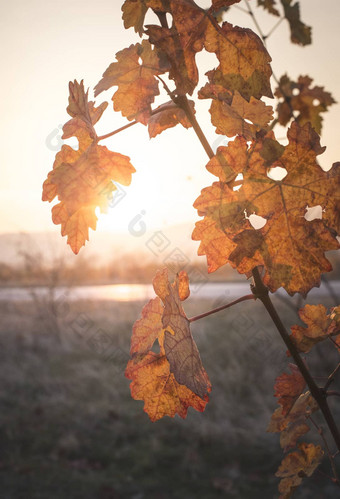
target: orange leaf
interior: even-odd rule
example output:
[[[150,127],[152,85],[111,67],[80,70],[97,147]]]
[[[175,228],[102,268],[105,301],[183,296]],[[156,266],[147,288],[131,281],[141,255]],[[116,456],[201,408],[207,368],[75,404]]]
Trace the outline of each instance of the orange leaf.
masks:
[[[291,328],[292,333],[291,337],[299,350],[299,351],[307,353],[316,344],[326,339],[330,336],[334,336],[340,334],[340,322],[337,318],[336,312],[336,308],[331,310],[330,314],[327,314],[327,309],[322,305],[306,305],[305,307],[299,310],[300,319],[308,326],[306,327],[295,325]]]
[[[68,243],[76,255],[89,237],[89,228],[95,230],[97,218],[95,214],[96,206],[100,207],[102,211],[106,210],[116,188],[112,180],[124,185],[129,185],[131,181],[131,174],[135,171],[128,157],[108,150],[105,146],[98,146],[97,137],[93,125],[98,121],[108,103],[104,103],[95,109],[93,102],[88,102],[88,93],[84,91],[83,81],[79,85],[76,81],[70,84],[70,92],[68,112],[73,118],[63,126],[63,138],[77,137],[80,146],[77,151],[67,145],[62,146],[61,151],[57,153],[53,167],[43,185],[43,201],[52,201],[57,195],[60,202],[52,208],[52,219],[55,224],[61,224],[61,233],[68,236]]]
[[[223,8],[224,7],[228,7],[236,3],[238,3],[242,0],[212,0],[212,6],[214,10],[218,10]]]
[[[270,86],[271,69],[270,64],[271,59],[261,40],[253,31],[235,26],[224,21],[221,28],[216,22],[211,21],[206,29],[204,45],[207,51],[215,53],[220,63],[216,70],[212,70],[207,73],[210,83],[219,85],[233,92],[237,90],[243,98],[249,100],[251,96],[259,99],[263,96],[273,97]]]
[[[289,364],[290,369],[292,374],[283,373],[283,374],[276,378],[276,381],[274,387],[274,394],[278,399],[278,403],[282,406],[283,410],[283,415],[285,415],[290,411],[293,406],[295,402],[301,394],[306,384],[306,382],[297,366],[293,364]]]
[[[208,400],[208,394],[211,390],[210,382],[201,362],[197,348],[190,331],[189,322],[186,317],[180,302],[186,299],[189,295],[189,280],[186,272],[182,271],[176,277],[175,281],[171,286],[168,280],[168,273],[167,269],[157,272],[153,282],[155,291],[158,296],[150,301],[143,309],[141,318],[134,324],[130,352],[132,357],[127,366],[125,374],[131,381],[131,394],[134,399],[146,401],[144,408],[153,422],[165,415],[174,416],[176,412],[182,417],[186,416],[188,407],[192,406],[199,411],[203,411]],[[160,349],[160,354],[155,354],[151,349],[157,339]],[[180,340],[181,346],[177,348]]]
[[[186,115],[185,111],[175,105],[173,105],[166,103],[158,107],[155,111],[159,111],[151,116],[148,121],[148,129],[150,138],[153,138],[162,132],[167,129],[175,126],[180,123],[184,127],[188,129],[192,126]],[[189,101],[191,107],[195,114],[194,103],[191,101]]]
[[[285,148],[278,143],[276,148],[272,132],[262,139],[259,137],[249,149],[244,138],[240,137],[229,143],[227,147],[219,148],[216,156],[207,165],[208,170],[220,177],[220,182],[204,189],[194,205],[205,218],[205,227],[211,227],[202,234],[200,221],[192,236],[196,240],[203,236],[199,252],[206,253],[210,270],[218,268],[223,260],[220,253],[215,259],[216,247],[210,252],[209,246],[212,240],[211,233],[217,241],[225,240],[227,249],[233,249],[228,239],[238,246],[230,253],[224,248],[224,263],[230,262],[240,272],[249,275],[254,266],[260,265],[265,268],[264,282],[272,292],[282,286],[291,294],[298,292],[305,296],[312,287],[320,284],[321,273],[330,271],[332,267],[324,255],[325,251],[340,248],[335,236],[340,232],[340,219],[338,215],[340,208],[340,163],[335,163],[329,172],[322,171],[315,158],[324,150],[320,145],[318,136],[308,123],[303,128],[294,122],[288,132],[289,143]],[[323,209],[322,218],[309,221],[304,218],[308,206],[320,205]],[[287,171],[286,177],[279,181],[268,176],[269,168],[279,166]],[[267,221],[262,227],[256,230],[252,227],[247,217],[254,213]],[[243,178],[241,189],[235,191],[231,182],[238,174],[242,174]]]
[[[151,43],[156,45],[167,57],[170,64],[169,78],[175,80],[177,92],[182,95],[186,93],[192,95],[193,91],[198,83],[198,71],[195,60],[195,55],[203,49],[204,34],[208,21],[204,10],[200,8],[192,2],[178,2],[178,0],[169,0],[169,12],[171,13],[173,20],[171,28],[161,27],[154,25],[148,25],[146,31]]]
[[[95,96],[106,90],[114,86],[118,86],[118,90],[114,94],[112,98],[115,111],[121,111],[122,115],[131,120],[135,119],[146,125],[151,114],[151,105],[154,101],[155,96],[159,94],[158,81],[155,76],[163,74],[167,68],[160,60],[157,52],[150,44],[147,40],[143,40],[141,44],[138,43],[120,51],[116,55],[117,62],[112,63],[104,72],[103,77],[95,87]]]
[[[301,484],[303,477],[311,476],[321,461],[323,454],[321,447],[313,444],[302,443],[298,445],[299,450],[291,453],[285,456],[275,476],[282,478],[279,485],[279,490],[281,494],[280,499],[285,499],[290,497],[295,488]]]
[[[306,421],[306,418],[317,410],[319,407],[314,398],[311,396],[309,390],[303,394],[301,394],[295,402],[288,414],[283,414],[284,411],[282,406],[279,407],[274,411],[267,429],[268,432],[278,433],[284,431],[288,427],[290,423],[296,423],[300,421]]]
[[[280,78],[279,85],[275,92],[275,96],[284,100],[278,103],[277,110],[279,123],[284,126],[295,116],[296,121],[302,126],[309,121],[317,132],[321,134],[322,122],[321,113],[326,112],[331,105],[335,103],[335,101],[330,93],[325,91],[323,87],[311,87],[313,80],[307,76],[299,76],[297,82],[292,81],[286,74]]]
[[[236,91],[233,97],[231,105],[222,100],[213,100],[210,110],[212,123],[216,128],[216,133],[232,137],[236,135],[241,135],[248,140],[254,139],[257,131],[267,128],[268,123],[272,120],[272,116],[273,110],[271,106],[266,106],[264,102],[251,97],[249,103]]]
[[[173,375],[170,371],[170,366],[168,361],[164,354],[156,354],[152,351],[143,356],[137,356],[129,361],[125,372],[125,376],[133,381],[130,386],[131,392],[131,396],[136,400],[144,400],[144,410],[153,422],[167,415],[173,418],[177,412],[181,418],[186,418],[188,407],[192,407],[198,411],[203,412],[208,400],[208,395],[203,399],[195,394],[185,386],[178,383]]]
[[[160,12],[166,12],[166,9],[164,9],[164,2],[161,0],[125,0],[125,1],[122,7],[124,26],[127,29],[133,27],[135,31],[142,37],[145,16],[148,9],[151,8],[155,11]]]

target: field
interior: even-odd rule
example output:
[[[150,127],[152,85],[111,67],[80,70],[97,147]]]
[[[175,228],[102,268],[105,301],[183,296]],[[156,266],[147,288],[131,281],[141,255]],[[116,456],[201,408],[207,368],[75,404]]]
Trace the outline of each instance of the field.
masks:
[[[248,302],[194,324],[193,333],[200,349],[202,359],[213,385],[211,400],[203,414],[190,410],[187,419],[167,418],[152,424],[143,410],[143,403],[131,400],[128,381],[124,376],[132,324],[140,314],[142,303],[70,302],[66,299],[62,302],[29,303],[1,302],[0,373],[2,388],[0,395],[0,498],[5,499],[152,499],[278,498],[277,479],[274,475],[282,457],[277,435],[265,432],[276,403],[273,393],[274,378],[283,371],[288,362],[282,342],[273,328],[260,303]],[[326,458],[319,471],[296,492],[295,498],[335,498],[338,492],[322,473],[330,473]],[[320,347],[309,361],[313,374],[320,376],[330,373],[337,360]],[[297,321],[295,311],[282,301],[276,301],[287,327]],[[211,308],[213,303],[194,300],[185,307],[189,317]],[[320,444],[320,438],[312,431],[307,436]]]

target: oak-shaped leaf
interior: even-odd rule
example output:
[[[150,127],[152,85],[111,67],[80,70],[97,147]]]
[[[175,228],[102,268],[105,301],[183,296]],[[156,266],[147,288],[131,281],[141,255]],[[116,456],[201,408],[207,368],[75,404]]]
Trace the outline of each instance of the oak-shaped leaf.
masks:
[[[146,40],[119,51],[116,55],[117,61],[112,63],[103,74],[102,78],[95,87],[95,96],[115,85],[119,87],[112,97],[114,110],[119,111],[129,120],[136,120],[146,125],[151,114],[151,105],[154,101],[155,97],[159,94],[159,85],[156,76],[164,73],[167,69],[167,63],[159,55],[156,49],[152,48],[151,44]]]
[[[207,75],[210,83],[224,87],[233,93],[237,90],[242,97],[249,101],[251,96],[259,100],[262,96],[272,97],[270,82],[270,78],[272,73],[270,64],[271,59],[260,38],[251,30],[232,25],[225,21],[221,27],[211,16],[205,32],[204,46],[207,51],[216,54],[219,64],[217,68],[208,72]]]
[[[336,336],[340,334],[340,319],[338,313],[339,307],[332,308],[328,314],[327,309],[322,305],[311,305],[307,304],[299,310],[300,319],[306,324],[306,326],[294,325],[291,329],[292,333],[291,337],[300,352],[308,353],[314,345],[329,338],[331,336]]]
[[[226,7],[229,7],[235,4],[240,2],[242,0],[212,0],[212,9],[214,10],[218,10],[222,9]]]
[[[292,493],[301,483],[304,477],[310,477],[318,466],[319,465],[324,454],[320,446],[316,446],[313,444],[302,443],[298,445],[298,450],[287,454],[283,459],[276,473],[277,477],[281,478],[279,485],[280,499],[286,499],[290,497]]]
[[[262,7],[266,10],[271,14],[277,16],[281,15],[280,14],[276,7],[276,0],[257,0],[257,5]]]
[[[279,123],[283,126],[287,125],[291,119],[295,117],[295,120],[302,126],[309,121],[317,133],[321,133],[323,119],[321,113],[326,112],[331,105],[335,103],[335,101],[330,93],[325,91],[323,87],[316,86],[311,87],[313,80],[307,76],[299,76],[297,83],[290,79],[287,75],[283,75],[279,80],[279,84],[274,95],[280,99],[276,109]]]
[[[156,46],[167,58],[170,65],[169,78],[175,81],[177,94],[192,94],[198,82],[198,71],[195,59],[197,53],[202,51],[204,42],[204,35],[208,21],[205,11],[199,7],[193,2],[189,1],[181,2],[177,0],[169,0],[169,12],[172,17],[172,24],[170,28],[164,26],[162,27],[155,25],[147,25],[145,32],[149,36],[150,42]]]
[[[291,41],[296,44],[304,46],[312,43],[311,36],[311,28],[302,22],[300,18],[300,7],[299,2],[292,3],[295,0],[280,0],[283,7],[285,17],[289,23],[291,35]]]
[[[141,318],[134,324],[130,352],[131,358],[124,374],[133,381],[130,386],[132,398],[145,401],[144,409],[152,421],[156,420],[166,415],[173,417],[177,412],[182,418],[186,416],[188,407],[192,406],[199,411],[203,411],[208,401],[208,394],[211,390],[211,384],[201,362],[197,348],[190,331],[189,322],[180,303],[189,296],[189,281],[186,272],[180,272],[171,286],[169,282],[167,268],[157,273],[153,281],[155,291],[158,296],[150,301],[143,309]],[[156,353],[150,349],[158,342],[160,353]]]
[[[216,133],[232,137],[238,135],[242,135],[247,140],[251,140],[255,138],[258,131],[262,129],[266,131],[269,123],[272,119],[273,110],[271,106],[267,106],[263,101],[251,97],[249,102],[242,97],[236,90],[230,104],[225,100],[213,99],[210,109],[212,123],[216,128]]]
[[[145,16],[150,7],[154,12],[164,13],[168,11],[167,5],[169,1],[165,0],[126,0],[122,6],[122,16],[125,28],[127,29],[133,27],[136,33],[142,36]]]
[[[220,179],[211,186],[204,189],[194,204],[203,220],[198,222],[192,236],[194,240],[201,240],[198,254],[206,254],[209,273],[228,262],[240,272],[248,276],[255,266],[263,266],[265,271],[263,280],[272,292],[283,286],[289,294],[301,293],[304,297],[313,286],[320,286],[321,272],[329,272],[333,268],[323,253],[340,247],[335,235],[340,234],[340,163],[335,163],[328,173],[321,169],[315,158],[325,150],[320,146],[319,137],[308,122],[303,128],[294,121],[288,132],[288,145],[284,147],[277,143],[277,148],[272,145],[276,143],[273,133],[269,133],[264,137],[258,137],[249,148],[245,137],[238,137],[226,147],[219,147],[216,155],[209,162],[206,168]],[[307,220],[305,216],[308,207],[320,205],[323,211],[321,219]],[[265,221],[261,228],[255,229],[248,218],[254,213]],[[271,176],[271,168],[281,167],[287,174],[280,181]],[[239,190],[234,190],[233,183],[237,175],[244,176]]]
[[[88,102],[88,92],[85,93],[83,82],[79,83],[75,81],[69,85],[70,91],[68,112],[73,118],[63,126],[63,140],[75,136],[78,140],[79,146],[77,150],[65,144],[56,155],[53,167],[43,185],[43,191],[42,200],[51,202],[57,195],[60,202],[52,207],[52,219],[55,224],[61,224],[61,234],[69,236],[67,241],[76,255],[89,237],[89,228],[95,230],[97,219],[95,212],[96,207],[100,208],[102,212],[106,211],[117,188],[113,182],[128,186],[131,182],[131,175],[135,170],[128,157],[108,150],[105,146],[98,145],[94,124],[99,120],[108,103],[104,103],[95,109],[93,102]]]
[[[284,373],[277,377],[274,386],[274,396],[278,399],[278,403],[282,406],[283,410],[283,415],[286,415],[291,409],[300,395],[301,395],[305,387],[306,382],[297,366],[293,364],[288,364],[291,371],[291,374]]]
[[[154,112],[148,121],[148,130],[150,138],[154,138],[165,130],[169,128],[175,127],[177,124],[181,124],[184,128],[188,129],[192,126],[184,110],[173,103],[165,103],[160,106],[154,110]],[[192,109],[193,113],[195,113],[194,105],[193,101],[189,101],[190,105]]]

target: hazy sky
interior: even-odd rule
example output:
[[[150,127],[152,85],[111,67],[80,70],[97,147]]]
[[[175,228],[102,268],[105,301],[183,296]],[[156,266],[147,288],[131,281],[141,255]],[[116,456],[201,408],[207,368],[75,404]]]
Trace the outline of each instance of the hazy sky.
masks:
[[[41,202],[41,185],[52,166],[56,152],[60,145],[60,127],[67,119],[68,80],[81,79],[92,89],[114,57],[117,51],[140,40],[133,30],[124,30],[121,20],[121,1],[99,0],[95,2],[84,0],[15,0],[11,2],[2,2],[1,29],[2,74],[1,83],[2,106],[0,163],[1,167],[0,220],[0,232],[61,230],[52,224],[50,213],[51,204]],[[137,171],[124,199],[99,221],[99,230],[125,231],[132,218],[143,210],[145,220],[149,228],[158,228],[178,223],[198,220],[192,204],[203,187],[212,183],[216,179],[205,171],[206,155],[193,132],[180,126],[165,132],[157,138],[150,140],[145,127],[138,125],[106,141],[106,145],[112,150],[129,155]],[[285,21],[268,40],[268,49],[273,59],[273,71],[279,76],[286,71],[292,77],[309,74],[317,85],[325,86],[340,101],[339,27],[340,0],[301,0],[302,20],[313,27],[313,46],[305,48],[291,45]],[[327,151],[319,160],[327,169],[335,161],[340,159],[339,105],[335,105],[325,116],[322,145],[327,145]],[[109,132],[127,123],[120,113],[113,113],[111,102],[112,90],[102,94],[97,102],[107,99],[110,105],[97,129],[100,134]],[[209,101],[200,101],[198,107],[198,119],[214,147],[223,139],[215,134],[210,124]],[[236,24],[253,28],[252,19],[236,9],[227,19]],[[276,19],[259,10],[258,20],[266,33],[275,23]],[[198,62],[203,64],[202,79],[204,84],[204,72],[215,65],[214,56],[199,55]],[[163,94],[156,103],[168,100]],[[206,6],[209,2],[201,1],[199,5]]]

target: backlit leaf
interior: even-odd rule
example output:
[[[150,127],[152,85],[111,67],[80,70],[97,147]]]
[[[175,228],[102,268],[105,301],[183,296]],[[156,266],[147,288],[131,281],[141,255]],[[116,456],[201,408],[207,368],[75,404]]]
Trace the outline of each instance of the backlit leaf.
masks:
[[[275,92],[276,97],[284,101],[278,103],[277,110],[279,123],[284,126],[288,124],[290,120],[294,117],[298,123],[302,126],[309,121],[316,131],[320,134],[322,126],[322,118],[321,113],[326,112],[331,105],[335,103],[335,101],[330,93],[325,91],[323,87],[311,87],[313,80],[307,76],[299,76],[297,82],[292,81],[286,74],[280,78],[279,85]]]
[[[301,394],[306,384],[305,380],[297,366],[291,363],[289,366],[292,374],[284,373],[276,378],[274,389],[274,394],[278,399],[278,403],[282,406],[283,410],[283,415],[286,415],[291,409],[298,398]]]
[[[161,111],[154,114],[149,118],[148,123],[148,129],[150,138],[153,138],[167,129],[175,126],[180,123],[184,127],[188,129],[192,126],[189,120],[186,115],[185,111],[174,104],[167,103],[158,107],[155,111]],[[194,103],[191,101],[189,101],[192,108],[193,112],[195,112],[194,107]]]
[[[168,2],[165,0],[125,0],[125,1],[122,7],[124,26],[127,29],[133,27],[135,31],[141,36],[143,32],[143,28],[145,16],[148,9],[150,8],[158,12],[167,12],[166,5]]]
[[[170,28],[153,25],[148,25],[146,31],[151,43],[155,44],[167,57],[170,65],[169,77],[175,82],[178,94],[192,94],[198,82],[198,71],[195,59],[197,53],[203,49],[204,35],[207,24],[207,18],[204,10],[199,7],[189,0],[182,2],[175,0],[169,0],[170,7],[169,11],[173,17],[173,22]]]
[[[190,331],[189,322],[180,303],[189,296],[189,280],[186,272],[182,271],[177,275],[174,283],[170,286],[167,269],[157,272],[153,282],[155,291],[158,296],[150,301],[143,309],[141,318],[134,324],[130,352],[132,358],[128,364],[124,375],[133,381],[130,386],[132,398],[145,401],[144,409],[152,421],[156,420],[166,415],[173,417],[177,413],[182,417],[186,416],[188,407],[192,406],[199,411],[203,411],[208,400],[208,394],[211,390],[211,384],[201,362],[197,348]],[[160,350],[159,354],[151,351],[156,340]],[[181,342],[180,349],[177,342]]]
[[[260,265],[265,269],[264,282],[272,292],[282,286],[291,294],[298,292],[305,296],[312,286],[319,286],[321,273],[330,271],[332,267],[324,255],[325,251],[340,248],[335,235],[340,233],[340,163],[335,163],[327,173],[321,169],[315,158],[325,150],[320,146],[319,137],[308,123],[303,128],[294,122],[288,132],[289,144],[285,147],[264,147],[268,140],[275,144],[273,133],[269,134],[263,139],[259,137],[249,148],[244,138],[238,137],[226,147],[220,147],[215,157],[207,164],[207,169],[219,177],[220,181],[204,189],[194,204],[204,221],[198,222],[192,236],[194,240],[202,240],[198,254],[206,253],[210,272],[228,262],[240,272],[249,275],[255,266]],[[307,221],[304,217],[308,206],[320,205],[323,210],[322,219]],[[279,182],[268,176],[269,168],[278,166],[285,169],[288,174]],[[251,225],[248,218],[253,212],[267,221],[263,227],[256,230]],[[239,174],[243,175],[242,185],[236,192],[230,182]]]
[[[305,307],[299,310],[299,315],[301,319],[306,325],[307,327],[295,325],[291,328],[292,333],[291,337],[299,351],[307,353],[316,344],[332,336],[337,336],[340,332],[340,322],[336,313],[337,308],[332,309],[328,315],[327,310],[323,305],[312,305],[306,304]]]
[[[164,73],[167,68],[160,59],[157,52],[150,44],[147,40],[143,41],[120,51],[116,55],[117,62],[112,63],[103,74],[103,77],[95,87],[95,95],[97,95],[113,86],[118,86],[118,90],[114,93],[112,98],[115,111],[121,111],[122,115],[126,117],[130,120],[137,120],[146,125],[151,114],[151,105],[154,101],[155,97],[159,94],[159,88],[156,76]]]
[[[214,70],[208,72],[207,75],[210,83],[221,86],[233,92],[238,91],[247,101],[252,96],[259,99],[263,96],[273,97],[270,86],[271,69],[270,64],[271,59],[261,40],[253,31],[235,26],[225,22],[220,27],[217,22],[211,21],[208,25],[205,34],[204,46],[208,52],[215,53],[219,61],[219,66]]]
[[[79,147],[77,151],[66,144],[62,146],[61,151],[57,153],[53,167],[43,185],[43,201],[51,201],[58,195],[59,203],[52,208],[52,219],[54,223],[61,225],[61,233],[68,236],[68,243],[76,255],[89,237],[89,228],[95,230],[97,219],[95,212],[96,207],[100,207],[102,212],[106,211],[112,199],[114,192],[117,188],[112,181],[125,185],[131,184],[131,175],[135,171],[128,157],[108,150],[105,146],[98,145],[96,133],[93,126],[99,119],[105,108],[107,103],[102,104],[95,109],[93,102],[88,102],[88,93],[84,91],[83,83],[78,84],[76,81],[70,84],[70,92],[68,112],[73,118],[63,126],[63,140],[74,136],[78,139]]]
[[[131,392],[131,396],[136,400],[144,400],[144,410],[153,422],[165,416],[175,417],[176,412],[182,419],[186,417],[188,408],[192,407],[198,411],[203,412],[208,400],[207,396],[203,399],[198,396],[185,386],[178,383],[173,375],[170,371],[170,365],[164,353],[157,354],[151,351],[143,356],[137,356],[129,361],[125,372],[125,376],[133,381],[130,386]]]
[[[266,129],[268,124],[272,119],[273,110],[271,106],[266,106],[264,102],[251,97],[248,103],[236,90],[230,105],[227,101],[214,99],[210,109],[212,123],[216,128],[216,133],[232,137],[236,135],[241,135],[248,140],[254,139],[258,130],[262,129]]]

